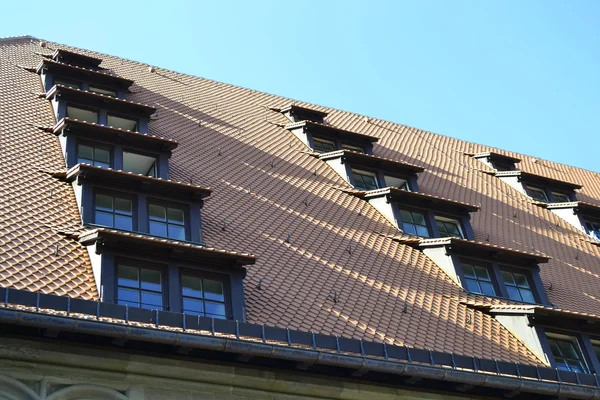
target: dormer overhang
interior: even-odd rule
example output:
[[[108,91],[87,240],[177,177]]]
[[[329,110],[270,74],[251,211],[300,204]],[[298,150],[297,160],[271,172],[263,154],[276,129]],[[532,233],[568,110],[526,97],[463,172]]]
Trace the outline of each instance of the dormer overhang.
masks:
[[[553,203],[543,204],[544,207],[550,210],[572,209],[575,214],[586,216],[596,219],[600,219],[600,206],[593,204],[581,201],[574,202],[558,203]]]
[[[480,207],[466,203],[436,196],[389,187],[370,191],[356,192],[354,193],[368,201],[373,199],[385,197],[390,202],[397,202],[407,206],[411,206],[415,207],[424,208],[445,213],[460,214],[466,214],[478,211]]]
[[[489,152],[483,152],[472,154],[467,154],[472,157],[482,162],[491,168],[501,170],[500,168],[496,168],[500,165],[505,165],[509,166],[508,170],[515,170],[515,164],[521,163],[521,159],[513,157],[503,154],[496,152],[491,151]]]
[[[51,100],[57,100],[76,103],[76,104],[114,112],[124,115],[133,117],[149,119],[150,115],[154,113],[157,109],[149,105],[120,99],[109,96],[67,87],[60,85],[54,85],[46,95],[46,99]]]
[[[102,72],[96,70],[63,63],[52,60],[45,59],[40,62],[35,71],[39,74],[49,73],[55,76],[61,76],[76,80],[85,81],[89,83],[96,84],[122,90],[127,90],[135,81]]]
[[[362,134],[341,129],[328,125],[307,121],[302,121],[285,125],[285,128],[293,133],[308,146],[312,148],[312,138],[317,137],[337,142],[342,142],[363,148],[367,153],[371,152],[373,143],[378,141],[377,137]]]
[[[328,113],[309,108],[291,104],[287,106],[277,110],[285,115],[289,119],[294,122],[309,121],[319,123],[323,123],[324,119],[328,114]]]
[[[82,232],[78,236],[79,242],[86,246],[96,245],[96,252],[101,253],[103,247],[128,251],[136,251],[141,253],[152,254],[157,257],[166,257],[196,262],[196,263],[204,261],[216,264],[226,264],[237,267],[255,264],[257,256],[247,253],[223,250],[192,243],[128,232],[121,231],[105,228],[97,228]]]
[[[410,176],[415,175],[424,171],[424,168],[405,162],[388,159],[375,156],[347,150],[340,150],[332,152],[319,154],[318,158],[324,161],[340,159],[342,163],[347,162],[353,166],[378,170],[385,172]]]
[[[447,254],[451,254],[486,260],[493,260],[504,263],[535,268],[541,263],[547,263],[551,257],[537,253],[523,251],[481,242],[456,238],[433,238],[431,239],[422,239],[414,246],[422,250],[429,249],[444,248]]]
[[[175,149],[178,145],[176,141],[152,135],[115,128],[105,126],[97,124],[67,118],[63,118],[52,128],[52,132],[56,135],[71,135],[90,140],[98,140],[111,143],[117,143],[143,150],[155,152],[170,152]]]
[[[78,53],[73,52],[63,49],[56,49],[51,56],[51,59],[57,62],[69,64],[85,68],[96,69],[98,68],[102,61],[103,60],[95,57],[88,56]]]
[[[536,185],[539,185],[558,190],[562,190],[570,192],[582,188],[582,185],[577,184],[530,173],[522,171],[499,171],[494,173],[495,176],[501,179],[510,178],[516,178],[520,182],[524,182]]]
[[[86,181],[90,181],[105,187],[114,188],[122,187],[130,190],[134,188],[141,192],[164,196],[168,194],[169,198],[190,201],[198,201],[210,196],[212,190],[208,188],[186,183],[162,179],[105,168],[93,166],[86,164],[78,164],[67,171],[64,177],[66,181],[73,183],[82,184]]]

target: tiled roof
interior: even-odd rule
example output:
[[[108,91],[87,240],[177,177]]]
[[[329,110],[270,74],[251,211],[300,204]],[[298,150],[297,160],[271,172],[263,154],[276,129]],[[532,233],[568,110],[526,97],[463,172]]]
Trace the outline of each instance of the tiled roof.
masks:
[[[242,249],[259,256],[245,278],[247,321],[350,337],[391,342],[417,347],[504,360],[533,363],[540,362],[528,348],[490,315],[467,307],[462,301],[483,301],[481,296],[468,294],[421,252],[398,241],[398,229],[363,199],[338,189],[349,185],[324,162],[306,153],[306,146],[284,127],[290,121],[278,112],[265,110],[268,106],[283,108],[293,100],[121,59],[50,43],[43,47],[30,37],[0,40],[0,194],[0,285],[94,299],[99,298],[85,247],[60,231],[77,230],[81,223],[71,186],[41,171],[64,171],[64,161],[57,137],[36,127],[56,124],[49,102],[39,97],[40,77],[17,66],[35,64],[58,47],[103,59],[100,66],[135,82],[135,91],[127,96],[130,101],[151,104],[159,110],[149,124],[150,134],[169,137],[180,143],[169,160],[172,179],[214,189],[202,210],[203,240],[220,249]],[[541,252],[553,258],[540,267],[543,283],[554,288],[547,293],[551,302],[564,310],[594,314],[600,300],[600,248],[590,243],[587,236],[546,209],[531,205],[529,198],[493,176],[481,172],[481,163],[465,154],[499,150],[393,123],[305,103],[293,103],[327,112],[328,125],[372,138],[375,156],[409,162],[425,169],[419,176],[420,192],[482,207],[470,216],[476,241],[523,251]],[[576,194],[580,200],[600,205],[600,178],[597,173],[510,152],[510,156],[520,158],[522,171],[562,181],[576,182],[584,187]],[[500,299],[483,299],[487,303],[510,304]]]

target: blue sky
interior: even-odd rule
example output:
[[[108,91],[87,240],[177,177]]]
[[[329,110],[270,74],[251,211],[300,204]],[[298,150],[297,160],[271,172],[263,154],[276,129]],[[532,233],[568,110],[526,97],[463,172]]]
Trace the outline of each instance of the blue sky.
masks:
[[[39,2],[3,1],[0,36],[29,35],[127,58],[190,74],[401,123],[454,137],[599,171],[600,128],[600,0],[530,0],[350,1],[182,1]]]

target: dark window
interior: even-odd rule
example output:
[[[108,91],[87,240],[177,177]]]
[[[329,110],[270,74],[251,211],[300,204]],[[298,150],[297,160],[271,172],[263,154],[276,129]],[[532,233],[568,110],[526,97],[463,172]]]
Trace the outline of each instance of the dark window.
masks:
[[[117,287],[117,303],[119,304],[148,309],[164,309],[163,302],[163,281],[161,271],[157,269],[145,268],[124,264],[120,264],[117,268]]]
[[[224,281],[213,277],[208,277],[196,274],[183,273],[181,276],[182,298],[182,309],[183,313],[222,319],[228,319],[228,307]]]
[[[69,118],[91,123],[98,123],[98,113],[97,111],[71,106],[67,106],[67,117]]]
[[[136,131],[137,127],[137,120],[122,117],[109,114],[107,120],[108,126],[115,128],[131,131]]]
[[[318,153],[324,153],[331,152],[336,150],[335,143],[331,141],[325,139],[317,138],[313,137],[312,142],[313,140],[313,150]]]
[[[503,280],[510,299],[520,301],[531,303],[535,303],[536,301],[534,296],[532,287],[526,274],[512,271],[509,269],[501,267],[500,269]]]
[[[153,177],[157,177],[157,166],[156,157],[128,151],[123,151],[123,170],[127,172],[131,172],[137,174]]]
[[[499,171],[511,171],[515,169],[515,166],[513,162],[507,161],[499,161],[497,160],[493,162],[493,164],[494,168]]]
[[[178,240],[186,240],[185,213],[183,209],[174,207],[155,204],[149,204],[149,222],[150,234],[163,237],[166,237]]]
[[[91,92],[109,96],[113,97],[117,97],[117,91],[110,89],[90,85],[88,90]]]
[[[54,85],[60,85],[66,87],[77,89],[81,89],[81,83],[77,81],[65,78],[59,77],[55,77],[54,80]]]
[[[594,339],[592,339],[591,342],[592,348],[597,359],[598,360],[600,361],[600,340]]]
[[[342,149],[351,151],[364,154],[365,153],[364,148],[361,147],[348,144],[342,143]]]
[[[400,214],[402,226],[402,231],[408,234],[415,235],[423,237],[430,237],[429,230],[427,226],[425,217],[422,213],[404,210],[400,210]]]
[[[110,149],[106,148],[82,144],[78,144],[77,151],[77,163],[82,163],[105,168],[110,168]]]
[[[546,193],[544,189],[532,186],[527,186],[527,189],[530,196],[535,200],[541,201],[544,202],[548,202],[548,198]]]
[[[463,273],[466,281],[467,290],[471,292],[492,296],[496,296],[496,293],[490,273],[489,268],[481,265],[478,265],[467,262],[462,262]]]
[[[353,180],[355,188],[363,190],[374,190],[378,188],[376,176],[374,173],[369,172],[360,170],[352,169]]]
[[[551,193],[553,198],[553,202],[570,202],[571,200],[568,194],[564,194],[566,193],[552,191]]]
[[[588,234],[597,240],[600,240],[600,222],[594,221],[585,221],[585,226]]]
[[[441,237],[449,237],[464,238],[460,224],[458,220],[437,216],[435,217],[436,224]]]
[[[551,333],[546,335],[555,361],[557,369],[562,370],[583,373],[587,373],[589,372],[579,343],[576,337]]]
[[[95,224],[117,229],[132,231],[133,229],[133,203],[131,199],[107,194],[97,193],[95,196]]]
[[[394,177],[395,176],[384,175],[384,179],[385,181],[386,187],[392,187],[410,191],[408,180],[404,178]]]

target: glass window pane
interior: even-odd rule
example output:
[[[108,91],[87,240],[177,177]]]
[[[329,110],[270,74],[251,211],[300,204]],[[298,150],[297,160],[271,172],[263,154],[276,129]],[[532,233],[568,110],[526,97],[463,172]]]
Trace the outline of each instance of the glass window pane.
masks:
[[[78,147],[78,157],[79,157],[91,160],[94,158],[94,151],[93,147],[85,145],[79,144]]]
[[[131,289],[123,288],[119,287],[117,295],[118,300],[117,303],[123,305],[129,305],[135,307],[139,307],[139,291],[135,289]]]
[[[532,291],[525,289],[521,289],[520,292],[522,299],[522,301],[531,303],[535,303],[536,302],[534,297]]]
[[[223,287],[223,283],[219,281],[207,279],[204,279],[205,298],[209,300],[225,301]]]
[[[204,308],[203,301],[189,298],[184,298],[183,301],[183,312],[188,314],[199,315],[204,316]]]
[[[480,280],[491,281],[487,268],[482,267],[478,266],[474,266],[475,270],[477,276]]]
[[[480,282],[480,286],[483,294],[491,296],[495,296],[495,290],[492,284],[488,282]]]
[[[115,128],[119,128],[125,130],[133,131],[135,130],[137,125],[137,121],[112,115],[108,115],[108,125]]]
[[[515,285],[514,279],[512,273],[511,273],[507,271],[501,271],[501,274],[504,282],[508,285]]]
[[[98,119],[98,114],[97,112],[79,108],[75,107],[67,106],[67,117],[78,120],[93,123],[97,123]]]
[[[161,281],[161,274],[159,271],[147,269],[140,269],[140,274],[141,288],[143,289],[157,291],[161,291],[162,286]]]
[[[468,264],[463,264],[463,272],[466,277],[471,277],[475,278],[476,277],[475,273],[474,268],[472,265]]]
[[[423,214],[417,213],[412,213],[413,219],[415,224],[425,226],[426,224],[425,219]]]
[[[100,194],[96,194],[95,201],[96,199],[96,209],[99,210],[112,211],[113,209],[113,198],[110,196],[108,196]]]
[[[221,303],[217,303],[206,301],[205,304],[205,309],[206,315],[207,317],[220,318],[226,318],[225,305]]]
[[[141,308],[150,309],[162,309],[162,294],[160,293],[145,292],[141,292]]]
[[[412,223],[412,217],[411,213],[408,212],[403,210],[400,210],[401,221],[408,222]]]
[[[558,342],[558,346],[561,350],[561,354],[566,358],[574,359],[578,359],[580,357],[579,356],[572,342],[566,340],[562,340]]]
[[[413,225],[409,223],[404,223],[403,226],[403,231],[407,234],[413,235],[417,235],[416,227]]]
[[[476,293],[481,293],[481,290],[477,281],[469,279],[466,279],[467,287],[468,291]]]
[[[165,207],[152,204],[150,204],[149,208],[149,212],[150,218],[155,220],[166,221],[166,211]]]
[[[513,275],[515,279],[516,284],[521,287],[529,288],[529,284],[524,274],[514,273]]]
[[[168,208],[168,212],[167,217],[170,223],[171,222],[178,222],[182,224],[184,223],[184,211],[179,209],[173,208]]]
[[[110,168],[110,164],[102,162],[94,161],[93,164],[95,166],[105,168]]]
[[[185,229],[183,226],[170,224],[169,226],[168,224],[168,237],[172,239],[181,240],[186,240]]]
[[[122,214],[132,215],[132,201],[128,199],[118,198],[119,197],[115,198],[115,210]]]
[[[115,214],[114,217],[114,228],[122,230],[126,230],[131,231],[133,230],[132,222],[132,218],[129,216],[125,216],[117,214]]]
[[[139,286],[138,273],[139,269],[138,268],[122,265],[118,265],[118,286],[124,286],[138,288]]]
[[[157,222],[153,221],[150,221],[149,226],[150,234],[157,236],[166,237],[167,237],[167,234],[166,223]]]
[[[108,227],[113,227],[114,224],[113,219],[113,215],[114,214],[101,211],[96,211],[95,214],[95,224]]]
[[[114,97],[117,97],[117,92],[113,90],[107,89],[91,86],[89,86],[89,91],[92,92],[101,94]]]
[[[514,288],[516,287],[507,286],[506,288],[510,299],[520,301],[522,300],[521,296],[518,289]]]
[[[106,149],[100,148],[96,148],[95,151],[95,155],[94,159],[97,161],[105,163],[110,163],[110,151]]]
[[[429,237],[429,232],[426,226],[418,226],[416,227],[417,231],[417,235],[423,237]]]
[[[181,281],[182,287],[182,292],[184,296],[188,296],[193,297],[202,298],[203,295],[202,290],[202,280],[197,277],[186,275],[182,275]]]

